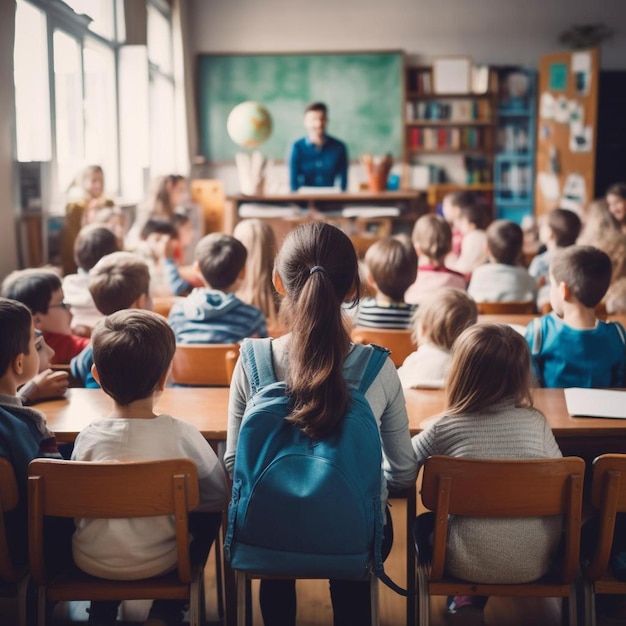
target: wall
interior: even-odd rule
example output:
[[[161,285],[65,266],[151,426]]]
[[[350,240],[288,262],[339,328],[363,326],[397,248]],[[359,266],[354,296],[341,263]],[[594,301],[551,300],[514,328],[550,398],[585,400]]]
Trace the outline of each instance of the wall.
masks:
[[[0,91],[0,248],[2,252],[0,256],[0,279],[17,267],[16,228],[13,192],[13,126],[14,113],[13,51],[15,24],[15,1],[2,1],[0,5],[0,83],[3,87]]]
[[[626,69],[626,0],[470,0],[300,0],[190,0],[190,46],[193,58],[201,52],[270,52],[387,49],[404,49],[410,62],[428,62],[430,57],[448,55],[470,55],[476,63],[504,65],[509,64],[537,67],[540,55],[561,49],[557,34],[575,24],[604,23],[616,29],[623,28],[601,47],[601,64],[604,69]],[[238,190],[234,167],[226,166],[214,167],[196,166],[193,175],[220,178],[225,181],[228,193]],[[349,180],[352,188],[364,177],[358,165],[352,165]],[[286,178],[283,166],[274,166],[274,177],[283,182]]]

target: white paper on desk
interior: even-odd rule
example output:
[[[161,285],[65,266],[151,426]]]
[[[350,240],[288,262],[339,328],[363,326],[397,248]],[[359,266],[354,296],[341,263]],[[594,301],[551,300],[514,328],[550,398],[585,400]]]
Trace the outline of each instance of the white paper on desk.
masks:
[[[342,191],[339,187],[333,186],[318,186],[320,187],[313,186],[303,186],[298,188],[297,193],[306,194],[332,194],[341,193]]]
[[[568,413],[572,416],[578,416],[626,419],[626,392],[615,390],[594,389],[580,388],[566,388],[564,392]]]
[[[347,218],[355,218],[362,217],[366,218],[387,217],[394,217],[400,215],[400,210],[396,207],[374,206],[345,206],[341,211],[341,216]]]

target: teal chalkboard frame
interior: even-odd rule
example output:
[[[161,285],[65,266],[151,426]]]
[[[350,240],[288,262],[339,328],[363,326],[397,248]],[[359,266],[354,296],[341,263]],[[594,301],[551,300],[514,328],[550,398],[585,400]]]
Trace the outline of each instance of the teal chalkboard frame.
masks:
[[[324,101],[329,107],[328,133],[346,142],[350,158],[354,160],[365,152],[377,155],[389,152],[397,160],[402,158],[403,150],[404,54],[400,51],[370,52],[262,54],[201,54],[198,60],[200,145],[202,154],[211,162],[231,161],[243,149],[232,142],[226,131],[226,120],[231,109],[241,102],[249,100],[260,102],[269,110],[273,121],[272,135],[259,149],[266,157],[278,160],[286,159],[291,143],[304,135],[303,114],[305,106],[312,101]]]

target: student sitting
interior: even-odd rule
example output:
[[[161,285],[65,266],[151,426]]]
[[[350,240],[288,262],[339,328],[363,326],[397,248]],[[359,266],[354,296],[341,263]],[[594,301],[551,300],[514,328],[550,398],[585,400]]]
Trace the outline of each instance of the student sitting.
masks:
[[[415,316],[414,325],[414,339],[419,348],[406,358],[398,373],[403,388],[442,388],[451,358],[450,351],[455,340],[466,328],[476,323],[478,313],[476,303],[465,291],[452,288],[441,288],[434,292],[420,304]]]
[[[245,246],[239,241],[231,236],[219,233],[211,233],[199,241],[195,253],[196,263],[207,287],[194,289],[188,297],[181,301],[175,303],[170,312],[168,322],[174,331],[177,343],[190,344],[235,343],[246,337],[267,337],[266,322],[261,310],[256,307],[244,303],[235,296],[245,274],[245,266],[247,255]]]
[[[581,221],[577,214],[566,209],[556,208],[549,212],[543,219],[539,232],[539,240],[546,248],[545,252],[539,254],[534,257],[529,265],[528,272],[535,280],[538,288],[537,307],[541,310],[544,305],[548,304],[550,299],[549,270],[550,261],[555,250],[575,244],[581,230]]]
[[[550,300],[553,311],[549,314],[534,320],[527,326],[526,339],[530,347],[536,375],[540,386],[561,388],[570,387],[624,387],[626,332],[618,322],[606,323],[597,319],[593,308],[601,301],[609,285],[612,270],[611,261],[607,254],[593,247],[576,245],[555,251],[550,267]]]
[[[9,540],[8,544],[14,567],[21,568],[27,561],[27,516],[26,512],[27,490],[27,473],[29,461],[39,457],[60,457],[54,436],[48,429],[43,413],[25,407],[17,393],[18,387],[30,380],[37,374],[39,367],[39,358],[35,343],[35,330],[32,316],[28,308],[22,303],[0,297],[0,456],[10,461],[15,473],[19,494],[18,507],[5,515],[6,530]]]
[[[521,335],[504,324],[477,324],[464,331],[454,344],[450,369],[446,384],[447,406],[441,419],[412,439],[419,466],[433,454],[482,459],[516,460],[558,458],[562,456],[545,416],[532,407],[530,361],[529,352]],[[560,521],[554,517],[536,518],[500,519],[455,516],[450,520],[446,565],[447,574],[464,580],[479,583],[521,583],[533,581],[548,573],[560,536]],[[458,615],[458,623],[482,623],[482,609],[487,601],[485,597],[454,596],[448,599],[448,615]],[[426,540],[434,525],[434,516],[431,512],[426,518],[420,516],[418,526],[419,543]]]
[[[478,302],[535,301],[536,293],[536,284],[526,269],[517,264],[521,261],[523,241],[523,233],[519,225],[509,220],[497,220],[490,225],[487,230],[487,246],[489,263],[476,268],[473,273],[467,292]]]
[[[377,294],[372,298],[365,298],[360,305],[356,321],[356,327],[388,329],[410,329],[415,306],[404,302],[404,295],[409,286],[415,281],[417,273],[417,256],[412,245],[393,237],[385,237],[374,244],[367,250],[364,261],[368,271],[368,281]]]
[[[72,316],[72,329],[77,334],[88,337],[94,325],[101,319],[102,315],[97,309],[88,288],[89,272],[101,258],[120,249],[118,240],[114,233],[106,227],[95,225],[87,225],[80,230],[74,244],[74,256],[78,269],[77,273],[65,276],[62,283],[65,301],[69,305]]]
[[[178,247],[178,232],[174,224],[169,220],[150,218],[143,227],[140,237],[144,245],[139,247],[138,251],[143,254],[150,269],[151,279],[151,293],[155,296],[181,295],[189,293],[193,286],[180,275],[175,259],[176,251]]]
[[[189,525],[193,539],[190,549],[192,563],[200,563],[205,559],[218,530],[222,510],[229,501],[225,473],[213,450],[196,427],[185,421],[154,412],[154,405],[167,380],[176,346],[173,333],[163,318],[151,312],[127,310],[114,313],[98,323],[93,334],[94,376],[113,401],[113,409],[108,416],[93,422],[77,436],[72,459],[78,461],[138,461],[182,458],[191,458],[198,467],[200,502],[198,510],[190,514]],[[92,576],[116,580],[130,580],[161,575],[172,569],[176,562],[175,521],[173,516],[129,519],[78,519],[73,541],[73,555],[76,565]],[[154,600],[147,623],[169,626],[181,624],[185,600]],[[89,625],[107,626],[115,624],[119,602],[115,601],[91,602]]]
[[[452,269],[464,275],[468,278],[476,268],[487,261],[485,228],[488,222],[488,217],[485,208],[477,202],[471,194],[459,194],[456,200],[457,204],[456,219],[453,227],[462,234],[461,251],[458,257],[449,259],[448,266]]]
[[[54,355],[54,350],[46,343],[41,331],[35,329],[35,348],[39,357],[39,363],[38,374],[18,389],[18,395],[24,405],[34,404],[45,399],[55,398],[64,396],[69,384],[69,374],[65,371],[53,371],[50,367],[50,362]]]
[[[72,316],[64,299],[64,294],[60,277],[50,270],[36,269],[26,269],[12,272],[2,283],[1,295],[21,302],[27,305],[32,313],[36,328],[42,331],[45,341],[55,352],[53,363],[67,364],[74,357],[89,345],[89,339],[73,334],[71,328]]]
[[[433,292],[442,287],[450,287],[466,290],[466,282],[464,276],[445,267],[445,259],[451,250],[452,242],[452,234],[449,224],[443,219],[435,215],[428,214],[420,217],[413,228],[412,239],[418,258],[418,268],[416,281],[408,288],[405,294],[405,301],[412,304],[419,304]]]
[[[89,274],[89,290],[97,308],[104,316],[125,309],[152,309],[152,304],[149,296],[150,278],[148,267],[139,256],[133,253],[120,251],[105,256],[93,267]],[[93,362],[93,350],[91,344],[70,362],[72,375],[87,388],[95,388],[100,387],[91,374],[91,369]]]

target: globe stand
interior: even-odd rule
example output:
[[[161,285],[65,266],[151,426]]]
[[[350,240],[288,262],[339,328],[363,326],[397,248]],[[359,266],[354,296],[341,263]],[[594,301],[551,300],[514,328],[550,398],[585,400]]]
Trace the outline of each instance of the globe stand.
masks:
[[[240,190],[243,195],[262,195],[264,190],[266,162],[266,160],[260,152],[255,150],[251,153],[245,153],[241,152],[236,154],[235,158],[238,174]]]

